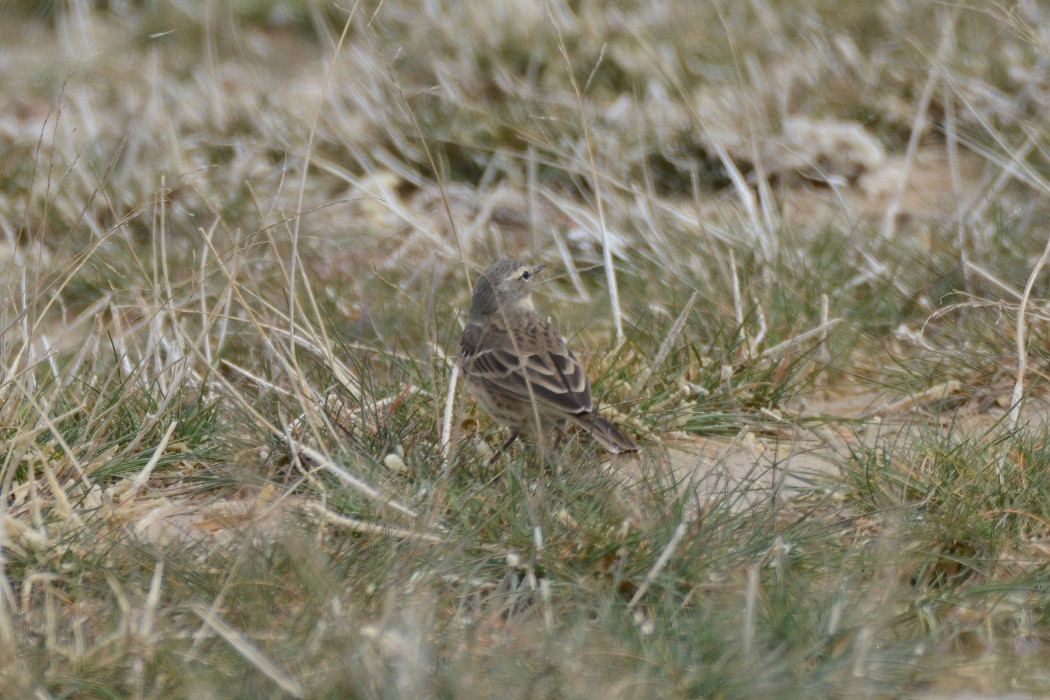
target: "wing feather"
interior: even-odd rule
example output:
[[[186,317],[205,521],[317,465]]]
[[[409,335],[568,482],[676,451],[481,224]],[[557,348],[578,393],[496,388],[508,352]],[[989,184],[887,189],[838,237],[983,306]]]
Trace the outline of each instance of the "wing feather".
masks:
[[[540,406],[572,414],[588,412],[592,407],[589,383],[581,365],[561,337],[533,311],[491,316],[478,334],[465,334],[462,348],[464,367],[475,379],[484,381],[491,390],[514,399],[529,401],[534,397]]]

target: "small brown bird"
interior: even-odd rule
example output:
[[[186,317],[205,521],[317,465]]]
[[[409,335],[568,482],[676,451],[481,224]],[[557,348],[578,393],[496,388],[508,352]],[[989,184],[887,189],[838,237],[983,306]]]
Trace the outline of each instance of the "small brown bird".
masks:
[[[560,437],[568,420],[590,433],[610,453],[637,451],[637,446],[610,422],[593,412],[589,381],[577,359],[562,337],[536,311],[531,300],[531,284],[544,265],[531,265],[519,260],[503,260],[488,267],[478,279],[473,292],[469,317],[461,338],[460,365],[466,387],[478,404],[498,422],[509,427],[510,437],[499,450],[504,450],[520,435],[532,435],[557,430]]]

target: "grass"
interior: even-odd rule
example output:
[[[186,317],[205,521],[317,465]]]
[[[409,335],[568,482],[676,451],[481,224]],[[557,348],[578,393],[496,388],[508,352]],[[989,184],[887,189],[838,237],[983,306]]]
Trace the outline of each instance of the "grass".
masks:
[[[0,9],[0,367],[0,694],[6,697],[950,697],[960,692],[1046,694],[1048,574],[1045,270],[1030,281],[1046,241],[1045,25],[1034,6],[839,2],[542,4],[272,3],[23,2]],[[572,435],[551,451],[517,443],[493,466],[486,461],[505,434],[460,393],[453,364],[473,278],[492,260],[514,255],[548,263],[537,300],[587,364],[599,405],[645,447],[639,459],[609,459],[584,436]],[[1028,286],[1023,406],[1009,414],[1018,371],[1017,316]]]

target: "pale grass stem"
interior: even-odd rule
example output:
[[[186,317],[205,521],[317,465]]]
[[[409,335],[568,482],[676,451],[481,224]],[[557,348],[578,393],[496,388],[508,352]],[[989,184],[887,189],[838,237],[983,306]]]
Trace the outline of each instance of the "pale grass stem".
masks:
[[[306,692],[300,681],[292,676],[256,647],[245,635],[228,624],[213,611],[199,605],[193,605],[192,609],[207,627],[222,638],[248,662],[272,681],[284,692],[296,698],[306,697]]]
[[[558,24],[548,2],[544,0],[547,15],[558,39],[559,50],[564,61],[569,81],[575,95],[586,151],[588,165],[590,169],[591,181],[594,191],[594,203],[597,212],[603,259],[616,338],[619,342],[624,336],[622,312],[616,276],[616,271],[610,246],[604,207],[602,182],[597,165],[590,130],[590,126],[583,93],[580,89],[573,72],[572,63]]]
[[[1017,370],[1016,379],[1011,397],[1011,408],[1008,416],[1011,426],[1017,428],[1020,417],[1021,406],[1024,396],[1024,377],[1027,370],[1028,356],[1026,345],[1027,324],[1026,319],[1026,312],[1031,293],[1036,280],[1050,256],[1050,236],[1048,236],[1046,246],[1031,273],[1026,284],[1017,313],[1015,336],[1017,359]]]
[[[644,392],[652,378],[655,371],[662,365],[681,333],[696,301],[698,294],[694,291],[678,316],[659,347],[656,354],[650,364],[644,371],[635,392],[636,396]]]
[[[635,608],[648,592],[650,587],[666,566],[676,551],[682,539],[688,531],[690,523],[680,522],[653,565],[647,573],[645,578],[636,591],[628,604],[629,609]]]

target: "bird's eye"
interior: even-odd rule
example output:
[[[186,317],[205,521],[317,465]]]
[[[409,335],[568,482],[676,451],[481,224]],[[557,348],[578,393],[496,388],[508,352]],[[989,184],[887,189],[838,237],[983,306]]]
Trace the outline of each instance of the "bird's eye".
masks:
[[[531,276],[531,272],[527,269],[521,273],[521,279],[527,281],[529,280]]]

